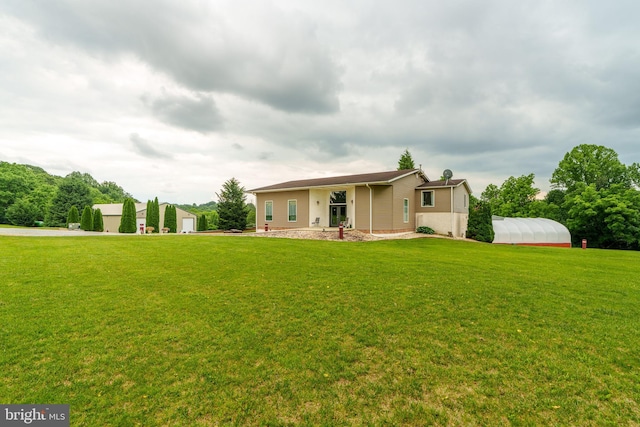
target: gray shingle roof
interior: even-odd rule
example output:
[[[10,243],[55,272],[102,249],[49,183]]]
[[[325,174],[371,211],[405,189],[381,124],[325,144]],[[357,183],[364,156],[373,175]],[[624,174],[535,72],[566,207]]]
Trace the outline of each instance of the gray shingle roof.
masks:
[[[412,170],[399,170],[373,173],[350,175],[322,178],[299,180],[285,182],[249,190],[247,192],[263,192],[277,190],[286,190],[302,188],[319,187],[341,185],[370,184],[380,184],[389,183],[399,178],[420,172],[417,168]]]

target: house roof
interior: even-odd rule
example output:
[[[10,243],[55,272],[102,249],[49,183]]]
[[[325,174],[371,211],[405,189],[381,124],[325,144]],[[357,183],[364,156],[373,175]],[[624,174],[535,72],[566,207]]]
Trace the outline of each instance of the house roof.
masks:
[[[427,179],[423,172],[418,169],[410,169],[408,170],[401,170],[361,174],[321,178],[290,181],[253,189],[247,191],[253,193],[274,191],[281,190],[286,190],[301,189],[315,187],[324,187],[341,185],[388,184],[396,180],[415,173],[419,173],[426,179]]]
[[[467,189],[468,193],[472,193],[471,189],[466,179],[449,179],[448,181],[442,180],[426,182],[415,188],[418,189],[425,189],[440,188],[457,187],[463,184]]]

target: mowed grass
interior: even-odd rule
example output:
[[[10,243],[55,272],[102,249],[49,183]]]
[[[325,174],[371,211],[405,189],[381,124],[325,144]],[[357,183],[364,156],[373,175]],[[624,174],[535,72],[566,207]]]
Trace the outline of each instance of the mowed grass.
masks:
[[[0,403],[70,403],[72,426],[332,425],[639,425],[640,419],[640,254],[636,252],[499,246],[431,238],[360,243],[271,239],[243,236],[191,236],[61,237],[0,237]]]

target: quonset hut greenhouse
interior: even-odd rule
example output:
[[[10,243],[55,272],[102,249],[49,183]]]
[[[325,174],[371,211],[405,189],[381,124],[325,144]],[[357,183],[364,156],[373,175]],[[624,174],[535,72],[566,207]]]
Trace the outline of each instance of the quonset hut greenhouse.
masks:
[[[542,246],[571,247],[571,236],[567,228],[563,225],[555,221],[544,218],[512,218],[493,216],[492,221],[495,236],[494,237],[493,243],[535,246]]]

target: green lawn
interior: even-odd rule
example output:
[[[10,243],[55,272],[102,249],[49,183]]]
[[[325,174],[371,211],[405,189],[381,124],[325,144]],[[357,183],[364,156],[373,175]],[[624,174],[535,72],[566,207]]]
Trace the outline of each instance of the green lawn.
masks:
[[[639,425],[640,417],[640,252],[497,246],[440,239],[422,239],[357,243],[256,238],[248,236],[186,236],[66,237],[0,237],[0,403],[70,403],[72,425],[94,426],[303,425]]]

